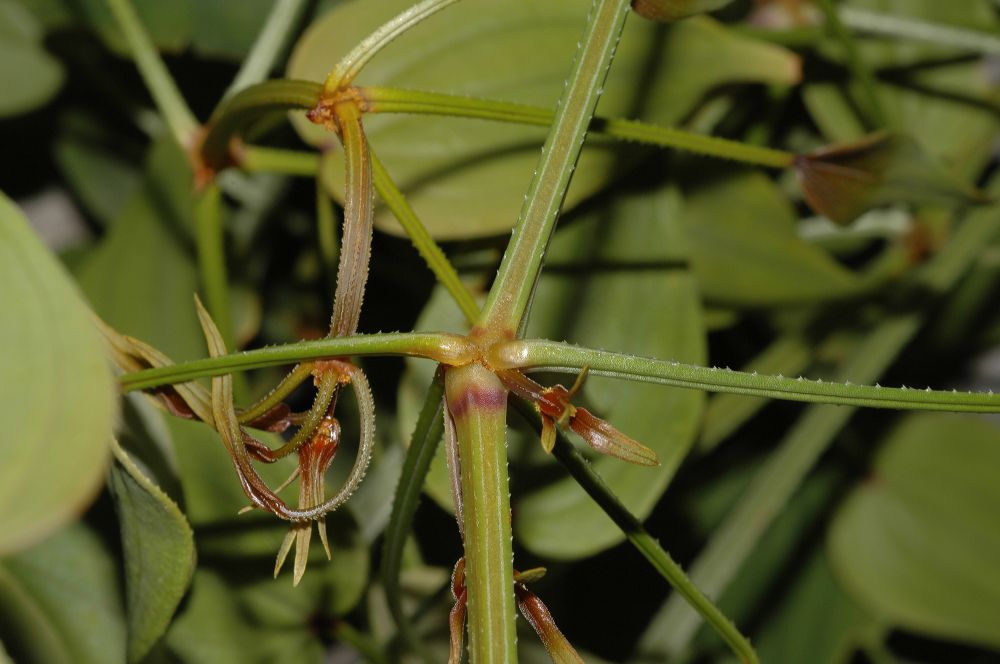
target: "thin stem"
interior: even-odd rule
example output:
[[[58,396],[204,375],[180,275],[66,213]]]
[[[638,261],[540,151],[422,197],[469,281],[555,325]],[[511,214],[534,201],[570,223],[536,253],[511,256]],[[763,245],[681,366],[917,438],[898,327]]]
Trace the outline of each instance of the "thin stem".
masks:
[[[629,9],[627,0],[598,0],[593,8],[567,84],[556,111],[553,124],[542,150],[542,155],[509,244],[483,311],[482,325],[497,335],[521,330],[540,271],[543,258],[595,109]]]
[[[450,365],[463,364],[475,357],[477,350],[465,337],[447,333],[380,333],[300,342],[258,349],[127,373],[120,377],[122,391],[131,391],[184,382],[238,371],[284,365],[307,361],[352,356],[393,355],[424,357]]]
[[[246,424],[252,422],[266,413],[286,399],[296,388],[310,376],[313,367],[313,363],[304,363],[296,366],[266,395],[239,414],[238,420],[240,424]]]
[[[492,354],[491,364],[495,369],[516,368],[571,373],[576,374],[586,366],[591,374],[693,389],[796,401],[877,408],[983,413],[1000,412],[1000,394],[883,387],[878,385],[858,385],[847,382],[834,382],[749,373],[714,367],[710,368],[581,347],[543,340],[519,340],[501,344]]]
[[[264,27],[258,35],[235,77],[223,97],[225,99],[253,84],[259,83],[268,77],[286,46],[293,30],[300,19],[307,4],[306,0],[275,0],[270,13],[265,20]]]
[[[196,225],[196,242],[199,270],[208,310],[216,324],[228,348],[235,349],[231,319],[228,281],[225,255],[221,192],[215,183],[211,183],[201,194],[196,203],[195,213]]]
[[[365,111],[371,113],[406,113],[450,116],[491,120],[540,126],[551,126],[555,112],[544,108],[515,103],[445,94],[392,88],[369,87],[358,89],[365,102]],[[694,152],[700,154],[773,168],[785,168],[791,166],[795,157],[793,153],[636,121],[595,117],[591,120],[589,131],[614,138]]]
[[[688,577],[683,570],[661,546],[657,540],[646,531],[642,524],[619,499],[587,460],[565,436],[561,430],[557,430],[556,443],[552,453],[575,480],[621,530],[636,549],[686,602],[704,618],[730,647],[742,662],[758,662],[757,655],[749,642],[734,625]],[[540,422],[536,413],[525,402],[517,401],[514,408],[539,430]]]
[[[255,146],[244,146],[240,151],[240,168],[249,172],[275,172],[293,176],[310,177],[316,176],[320,168],[321,158],[319,154],[312,152],[267,147],[254,145]]]
[[[463,515],[470,660],[476,664],[513,663],[517,661],[516,644],[512,538],[506,451],[506,390],[492,371],[477,363],[447,370],[445,382],[448,409],[454,423],[459,445]]]
[[[459,1],[457,0],[424,0],[401,13],[383,25],[363,40],[341,59],[328,76],[323,87],[323,96],[332,96],[349,85],[361,70],[376,54],[400,35],[439,11]]]
[[[860,83],[867,102],[868,112],[872,125],[871,129],[886,128],[888,119],[879,98],[874,75],[863,59],[853,35],[849,32],[841,21],[839,14],[833,0],[817,0],[819,6],[824,14],[827,26],[830,31],[840,42],[844,50],[848,66],[854,78]]]
[[[213,169],[221,169],[229,164],[231,140],[251,123],[269,113],[294,109],[311,109],[318,103],[322,89],[320,84],[306,81],[280,79],[253,85],[235,94],[217,108],[207,124],[200,148],[200,156],[206,166]]]
[[[474,323],[479,317],[479,308],[471,294],[462,282],[453,266],[417,216],[376,155],[372,150],[371,155],[375,186],[380,196],[396,217],[420,255],[437,278],[452,296],[468,320]]]
[[[190,147],[199,125],[193,114],[187,105],[129,0],[106,0],[108,6],[124,36],[135,60],[136,65],[154,101],[178,144],[185,149]]]
[[[373,229],[374,203],[374,192],[372,180],[371,161],[358,107],[352,103],[337,104],[336,113],[345,152],[345,172],[346,176],[343,233],[337,276],[337,281],[329,336],[342,336],[353,334],[357,329],[368,275]]]
[[[439,371],[429,387],[417,423],[413,432],[396,489],[391,515],[385,533],[381,570],[381,575],[389,608],[403,638],[414,651],[421,653],[426,661],[432,661],[431,657],[424,653],[424,648],[403,608],[400,578],[404,548],[411,533],[413,517],[419,504],[424,483],[444,431],[443,403],[444,385],[443,373]]]
[[[1000,55],[1000,38],[994,33],[957,27],[900,15],[875,12],[858,7],[843,5],[838,7],[838,16],[845,26],[858,31],[890,37],[926,42],[985,54]]]

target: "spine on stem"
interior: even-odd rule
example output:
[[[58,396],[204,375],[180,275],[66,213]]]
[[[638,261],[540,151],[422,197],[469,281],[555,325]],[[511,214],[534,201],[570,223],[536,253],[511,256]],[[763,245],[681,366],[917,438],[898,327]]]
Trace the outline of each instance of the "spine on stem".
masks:
[[[506,417],[507,391],[494,373],[477,363],[448,369],[445,383],[448,408],[458,439],[461,473],[468,610],[468,628],[470,660],[476,664],[496,664],[517,662],[511,519],[506,452]]]

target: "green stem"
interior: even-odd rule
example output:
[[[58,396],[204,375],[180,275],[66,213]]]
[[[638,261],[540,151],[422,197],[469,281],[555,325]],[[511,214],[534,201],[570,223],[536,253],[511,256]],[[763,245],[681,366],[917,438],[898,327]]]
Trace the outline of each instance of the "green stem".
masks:
[[[543,340],[519,340],[501,344],[492,354],[491,364],[495,369],[517,368],[577,374],[586,366],[591,374],[693,389],[796,401],[876,408],[985,413],[1000,412],[1000,394],[883,387],[878,385],[859,385],[848,382],[828,382],[742,372],[728,369],[710,368],[581,347]],[[843,380],[855,379],[849,376]]]
[[[844,25],[854,30],[884,36],[926,42],[986,54],[1000,55],[1000,39],[995,33],[979,30],[967,29],[895,14],[888,14],[871,11],[857,7],[843,5],[838,8],[838,16]]]
[[[752,646],[729,619],[694,585],[683,570],[645,529],[642,524],[619,499],[587,460],[565,436],[562,431],[557,429],[557,436],[553,454],[575,480],[621,530],[636,549],[686,602],[697,611],[731,648],[736,656],[743,662],[757,662],[758,658]],[[525,402],[515,401],[515,408],[540,431],[539,416]]]
[[[125,37],[140,73],[155,103],[179,145],[186,150],[190,147],[199,125],[179,91],[140,20],[134,8],[129,0],[106,0],[108,6]]]
[[[235,348],[229,301],[229,289],[225,256],[221,193],[217,184],[211,183],[201,194],[196,203],[195,213],[196,225],[196,241],[199,271],[209,311],[229,349]]]
[[[283,401],[300,385],[310,376],[313,366],[311,362],[298,365],[281,380],[269,393],[239,414],[238,420],[240,424],[246,424],[255,420],[263,415]]]
[[[289,175],[307,177],[315,177],[320,170],[321,158],[317,153],[298,150],[292,150],[259,146],[246,146],[240,150],[239,168],[249,172],[275,172]]]
[[[508,246],[483,311],[482,325],[498,335],[521,330],[542,264],[543,258],[595,109],[629,9],[627,0],[599,0],[593,8],[567,84],[556,111],[553,124],[542,150],[542,155]]]
[[[291,364],[306,361],[351,356],[391,355],[423,357],[448,364],[461,364],[474,355],[475,351],[464,337],[447,333],[382,333],[306,341],[258,349],[127,373],[119,379],[124,392],[191,381],[197,378],[208,377],[239,371]]]
[[[208,167],[218,170],[229,164],[231,140],[251,123],[268,113],[298,109],[311,109],[318,103],[322,89],[319,83],[281,79],[253,85],[235,94],[215,110],[207,125],[200,149],[201,158]]]
[[[506,390],[492,371],[477,363],[447,370],[445,381],[448,410],[453,419],[458,440],[461,475],[468,617],[469,650],[472,664],[512,663],[517,661],[511,520],[506,453]]]
[[[380,196],[396,217],[416,248],[438,280],[450,293],[468,320],[474,323],[479,317],[479,308],[471,294],[462,282],[453,266],[417,216],[374,152],[371,152],[375,186]]]
[[[400,35],[441,10],[459,1],[457,0],[424,0],[401,13],[381,26],[362,41],[345,56],[341,59],[328,76],[323,87],[324,96],[332,96],[349,85],[361,70],[376,54]]]
[[[409,445],[396,490],[391,515],[386,529],[381,568],[381,575],[390,611],[404,639],[414,651],[421,653],[426,661],[433,661],[432,657],[423,652],[424,648],[403,608],[400,575],[405,545],[412,531],[412,522],[418,506],[426,477],[444,432],[443,407],[444,385],[443,374],[439,371],[430,385]]]
[[[841,21],[839,14],[833,0],[816,0],[824,14],[827,26],[830,31],[840,42],[844,50],[848,66],[854,78],[860,83],[867,102],[869,117],[872,125],[871,129],[887,128],[887,118],[879,98],[874,75],[863,59],[853,35],[849,32]]]
[[[306,0],[275,0],[262,29],[243,62],[237,74],[224,95],[225,99],[249,86],[260,82],[267,78],[284,50],[293,30],[296,26],[307,4]]]
[[[551,126],[555,112],[544,108],[508,102],[437,93],[390,88],[371,87],[358,89],[365,102],[365,111],[372,113],[405,113],[439,115],[482,119],[540,126]],[[629,120],[595,117],[591,120],[589,131],[618,139],[694,152],[700,154],[773,168],[785,168],[791,166],[795,157],[792,153],[701,134]]]

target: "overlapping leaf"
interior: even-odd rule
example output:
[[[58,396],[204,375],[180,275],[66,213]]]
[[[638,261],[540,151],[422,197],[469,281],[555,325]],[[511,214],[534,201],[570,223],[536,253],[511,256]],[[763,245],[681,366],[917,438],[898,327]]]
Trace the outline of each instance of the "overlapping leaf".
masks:
[[[515,0],[500,7],[486,0],[465,0],[404,35],[372,60],[357,81],[362,84],[434,90],[552,107],[559,95],[586,15],[575,0]],[[546,129],[448,118],[369,117],[365,120],[370,141],[435,238],[452,239],[504,233],[512,227],[535,166]],[[798,58],[785,50],[739,37],[709,19],[690,19],[662,32],[658,26],[641,20],[628,22],[597,113],[610,117],[636,117],[663,124],[677,124],[708,93],[721,84],[744,82],[795,83],[799,75]],[[350,3],[337,7],[315,23],[297,45],[288,69],[291,77],[322,81],[339,56],[384,20],[411,4],[408,0],[394,0],[376,3]],[[622,148],[607,141],[595,141],[584,151],[568,195],[569,208],[622,175],[617,162]],[[335,155],[323,177],[329,189],[342,200],[343,160]],[[299,116],[293,116],[304,139],[318,146],[331,145],[331,137]],[[385,209],[376,218],[378,228],[398,234],[402,231]]]

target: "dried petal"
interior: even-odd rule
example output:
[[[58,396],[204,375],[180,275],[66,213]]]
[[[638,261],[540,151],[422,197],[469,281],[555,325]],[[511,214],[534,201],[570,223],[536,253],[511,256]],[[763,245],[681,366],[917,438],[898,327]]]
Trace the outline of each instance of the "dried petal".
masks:
[[[515,590],[519,609],[525,618],[532,626],[542,641],[553,662],[557,664],[584,664],[582,659],[558,628],[550,612],[540,598],[529,590],[522,583],[515,583]]]
[[[654,466],[659,465],[659,460],[655,452],[623,433],[606,421],[593,415],[587,409],[577,407],[576,412],[570,423],[570,428],[588,443],[590,447],[599,452],[628,462],[646,466]]]
[[[796,157],[794,166],[806,200],[814,211],[838,223],[849,223],[871,208],[890,203],[900,203],[949,205],[987,203],[990,199],[981,192],[960,181],[924,152],[916,141],[906,136],[878,132],[853,143],[833,145]]]

